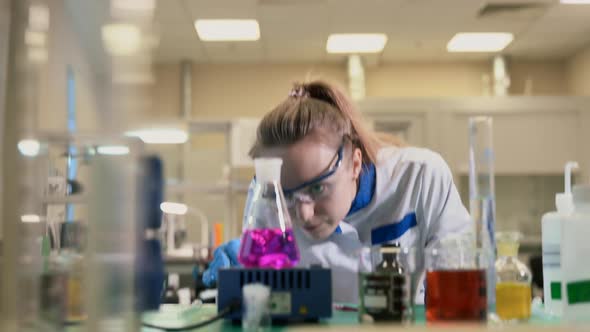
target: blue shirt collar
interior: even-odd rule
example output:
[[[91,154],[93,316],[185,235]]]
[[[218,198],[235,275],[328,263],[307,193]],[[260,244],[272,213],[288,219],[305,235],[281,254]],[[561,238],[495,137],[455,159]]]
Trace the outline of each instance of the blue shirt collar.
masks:
[[[352,203],[351,207],[347,215],[347,217],[369,205],[373,197],[375,189],[376,179],[376,170],[374,164],[370,164],[363,167],[359,176],[359,184],[357,193],[355,198]]]

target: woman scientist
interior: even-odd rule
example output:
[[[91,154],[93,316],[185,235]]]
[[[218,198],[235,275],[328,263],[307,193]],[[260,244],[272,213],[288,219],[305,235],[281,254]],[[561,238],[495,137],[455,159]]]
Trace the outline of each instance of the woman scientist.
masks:
[[[257,132],[257,140],[250,153],[251,157],[279,157],[283,159],[281,178],[287,204],[291,207],[295,233],[301,256],[300,266],[319,264],[332,269],[334,302],[357,302],[358,293],[357,279],[358,253],[362,247],[390,242],[400,242],[402,246],[416,248],[419,266],[423,265],[423,250],[449,235],[470,230],[470,218],[460,199],[449,168],[440,155],[425,149],[389,145],[380,140],[376,134],[364,127],[360,114],[344,93],[327,83],[316,81],[309,83],[296,85],[287,98],[262,119]],[[207,285],[214,283],[218,268],[237,264],[239,241],[234,240],[218,248],[209,269],[203,274],[203,282]],[[417,302],[423,297],[424,289],[418,289]]]

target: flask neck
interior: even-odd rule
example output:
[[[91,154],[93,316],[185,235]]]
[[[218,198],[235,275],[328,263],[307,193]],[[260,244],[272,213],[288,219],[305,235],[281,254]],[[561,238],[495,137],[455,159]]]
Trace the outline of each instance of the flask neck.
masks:
[[[497,246],[498,254],[499,256],[512,257],[516,257],[518,254],[519,247],[519,243],[498,243]]]

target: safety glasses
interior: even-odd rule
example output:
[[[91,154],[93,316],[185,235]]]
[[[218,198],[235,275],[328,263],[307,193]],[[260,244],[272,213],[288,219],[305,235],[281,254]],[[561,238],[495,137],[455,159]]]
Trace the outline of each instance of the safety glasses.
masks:
[[[297,200],[304,201],[314,201],[322,195],[322,192],[304,191],[303,189],[307,188],[311,188],[335,174],[338,169],[342,164],[343,154],[345,143],[344,139],[336,154],[330,163],[331,167],[327,171],[320,175],[310,180],[309,180],[294,188],[284,189],[283,192],[288,204],[291,205]],[[334,163],[334,159],[336,160]]]

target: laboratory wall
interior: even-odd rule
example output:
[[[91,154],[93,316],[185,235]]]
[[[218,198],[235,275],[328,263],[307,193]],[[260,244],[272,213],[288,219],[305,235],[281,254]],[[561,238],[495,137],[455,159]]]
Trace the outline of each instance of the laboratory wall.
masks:
[[[284,64],[254,64],[250,65],[235,64],[193,65],[193,118],[214,118],[240,116],[261,116],[286,96],[292,83],[310,78],[320,78],[335,82],[346,88],[348,82],[345,64],[300,64],[296,65]],[[480,96],[484,94],[485,88],[483,76],[491,74],[491,63],[483,62],[439,63],[386,63],[366,68],[366,97],[433,97]],[[510,74],[512,82],[510,93],[517,95],[528,93],[532,95],[568,95],[567,67],[565,61],[525,61],[515,60],[510,63]],[[180,67],[178,63],[156,65],[156,98],[157,112],[173,115],[180,114],[179,101]],[[527,80],[530,87],[526,90]]]
[[[567,63],[568,86],[571,94],[579,96],[590,96],[590,45],[576,53]]]
[[[570,58],[567,64],[568,86],[572,95],[590,97],[590,44],[580,50]],[[579,139],[582,143],[583,157],[581,161],[584,165],[590,165],[590,129],[590,109],[581,116],[582,120],[580,125],[583,130],[581,131],[583,136]],[[590,183],[590,175],[589,175],[581,179],[584,183]],[[590,170],[590,169],[585,169],[586,174],[590,174]]]
[[[368,68],[366,73],[367,79],[367,97],[451,97],[480,96],[488,93],[491,86],[485,82],[484,75],[491,75],[491,64],[487,62],[461,63],[398,63],[386,64],[373,68]],[[515,60],[509,62],[509,74],[511,78],[510,94],[515,95],[568,95],[565,67],[564,61],[525,61]]]
[[[193,116],[197,117],[233,116],[259,116],[269,111],[279,102],[285,98],[293,82],[302,81],[308,78],[322,77],[341,84],[346,83],[346,73],[342,70],[342,66],[334,65],[314,66],[288,65],[280,66],[268,65],[264,66],[197,66],[195,92],[193,101],[195,106]]]

